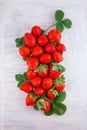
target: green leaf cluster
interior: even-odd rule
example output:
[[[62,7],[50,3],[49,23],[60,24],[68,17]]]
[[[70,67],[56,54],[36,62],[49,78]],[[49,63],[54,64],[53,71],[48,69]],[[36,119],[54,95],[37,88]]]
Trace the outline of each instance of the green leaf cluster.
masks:
[[[20,37],[22,38],[17,38],[15,39],[16,45],[17,49],[18,48],[25,45],[24,41],[24,37]]]
[[[64,29],[64,27],[69,28],[67,29],[71,28],[72,24],[72,21],[69,19],[68,18],[64,19],[63,20],[64,16],[64,12],[61,10],[57,10],[55,13],[55,20],[57,21],[56,25],[56,29],[61,31],[61,33]]]
[[[17,86],[20,87],[24,82],[28,81],[26,75],[26,73],[22,73],[24,74],[16,74],[15,77],[16,81],[18,81],[18,82]]]

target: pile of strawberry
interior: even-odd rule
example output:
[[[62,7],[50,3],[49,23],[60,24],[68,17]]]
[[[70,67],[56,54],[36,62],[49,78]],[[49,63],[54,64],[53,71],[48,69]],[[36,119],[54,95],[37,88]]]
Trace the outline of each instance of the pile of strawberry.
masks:
[[[25,73],[21,74],[16,74],[16,79],[18,82],[18,86],[20,90],[21,90],[28,94],[27,95],[25,99],[26,106],[30,106],[33,105],[33,107],[37,110],[39,110],[44,111],[45,115],[50,115],[54,113],[54,112],[60,115],[64,114],[66,110],[66,106],[62,103],[64,100],[66,96],[66,92],[64,91],[65,87],[65,78],[63,74],[63,73],[65,70],[64,66],[63,66],[59,63],[63,61],[63,52],[67,50],[66,49],[65,45],[60,42],[61,40],[62,35],[60,29],[57,30],[55,29],[50,30],[46,35],[45,32],[40,26],[33,26],[30,32],[25,33],[23,37],[21,38],[17,38],[16,41],[16,45],[19,49],[19,53],[22,58],[26,61],[26,66],[27,64],[28,69]]]

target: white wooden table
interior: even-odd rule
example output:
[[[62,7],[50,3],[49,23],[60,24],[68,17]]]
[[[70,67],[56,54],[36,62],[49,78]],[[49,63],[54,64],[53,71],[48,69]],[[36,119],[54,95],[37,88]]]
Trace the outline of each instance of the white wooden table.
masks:
[[[87,0],[77,0],[73,1],[71,0],[42,0],[44,1],[38,0],[0,0],[0,115],[0,130],[87,130],[87,68],[87,13]],[[61,116],[54,115],[47,117],[43,115],[43,113],[35,111],[32,107],[25,107],[24,100],[25,94],[19,91],[16,86],[17,85],[14,76],[17,73],[23,73],[26,69],[25,63],[21,59],[15,46],[15,38],[23,35],[27,31],[35,24],[39,25],[44,29],[55,22],[53,17],[54,13],[57,9],[63,9],[67,17],[72,18],[73,25],[71,30],[65,30],[63,34],[62,42],[66,43],[67,49],[65,56],[64,54],[65,59],[63,63],[67,70],[65,74],[67,79],[67,87],[66,89],[67,93],[67,97],[65,101],[67,105],[68,109],[65,115]]]

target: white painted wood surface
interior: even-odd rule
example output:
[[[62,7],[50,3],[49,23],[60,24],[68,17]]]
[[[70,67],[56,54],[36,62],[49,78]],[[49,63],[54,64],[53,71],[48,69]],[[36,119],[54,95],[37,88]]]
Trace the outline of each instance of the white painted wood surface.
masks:
[[[0,130],[78,130],[87,130],[87,84],[87,68],[86,70],[87,64],[87,57],[86,59],[87,53],[87,0],[74,0],[76,1],[68,0],[42,0],[44,1],[38,0],[0,0]],[[64,55],[65,59],[63,63],[66,67],[67,70],[65,74],[67,79],[67,87],[66,89],[67,93],[67,97],[65,101],[67,105],[68,109],[65,115],[61,116],[53,115],[48,117],[44,116],[44,114],[40,112],[35,111],[32,107],[25,107],[24,100],[25,94],[19,91],[16,86],[17,85],[14,76],[17,73],[23,73],[26,69],[25,63],[22,60],[19,55],[14,41],[16,37],[20,37],[34,25],[36,24],[41,26],[44,29],[55,22],[53,17],[54,13],[58,9],[63,9],[67,17],[72,18],[73,25],[71,30],[65,30],[63,34],[62,42],[66,43],[67,51]]]

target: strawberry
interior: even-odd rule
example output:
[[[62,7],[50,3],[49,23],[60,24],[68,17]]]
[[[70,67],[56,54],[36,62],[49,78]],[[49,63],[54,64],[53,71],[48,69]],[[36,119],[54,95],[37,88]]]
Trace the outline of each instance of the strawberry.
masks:
[[[29,57],[28,59],[27,57],[26,64],[28,65],[29,69],[34,70],[38,67],[39,63],[39,59],[36,57]]]
[[[48,70],[49,70],[47,65],[41,64],[39,64],[41,65],[37,67],[34,71],[35,72],[37,72],[38,76],[41,77],[47,77],[48,75]]]
[[[41,84],[41,78],[37,76],[35,77],[31,80],[33,86],[35,87],[39,87]]]
[[[59,78],[61,75],[65,70],[65,68],[61,65],[60,65],[57,63],[53,63],[51,64],[50,64],[49,77],[53,79]]]
[[[65,88],[65,77],[63,75],[59,78],[58,78],[54,81],[55,85],[55,89],[59,92],[63,91]]]
[[[45,90],[41,87],[37,87],[34,91],[35,95],[40,96],[42,96],[45,92]]]
[[[42,82],[42,87],[45,89],[50,89],[52,87],[52,83],[53,83],[52,79],[48,77],[47,77],[43,79]]]
[[[37,102],[37,107],[40,111],[41,110],[45,112],[48,112],[51,108],[50,102],[46,99],[39,99]]]
[[[31,31],[33,35],[37,36],[41,35],[42,31],[43,30],[39,27],[41,26],[37,26],[37,25],[33,27],[32,26],[32,31]]]
[[[58,52],[62,53],[67,50],[66,49],[66,48],[64,44],[59,43],[56,48]]]
[[[20,86],[20,90],[21,90],[27,93],[32,92],[32,85],[31,87],[30,82],[25,82]]]
[[[52,88],[47,91],[47,97],[52,100],[58,95],[58,92],[53,88],[55,87]]]
[[[59,63],[60,62],[63,60],[62,54],[56,51],[53,53],[53,59],[54,61]]]
[[[24,37],[24,41],[26,45],[30,47],[34,47],[36,44],[36,40],[34,35],[30,33],[25,33]]]
[[[46,43],[45,50],[47,53],[52,53],[56,51],[55,45],[48,43],[47,45]]]
[[[56,30],[55,29],[51,30],[48,34],[48,37],[51,42],[59,42],[61,39],[61,34],[60,30]]]
[[[26,46],[22,46],[19,48],[19,52],[22,57],[25,58],[30,55],[30,48]]]
[[[26,106],[28,106],[32,105],[36,103],[37,99],[35,95],[30,93],[30,94],[27,95],[25,100],[26,104]]]
[[[42,54],[40,57],[40,62],[44,64],[47,64],[51,62],[52,58],[50,54],[48,53],[44,53],[46,54]]]
[[[32,51],[32,54],[35,56],[41,56],[43,53],[43,48],[39,46],[35,46]]]
[[[48,40],[47,36],[44,35],[40,35],[37,40],[37,41],[40,46],[44,46],[45,45],[48,43]]]
[[[27,70],[26,75],[27,79],[29,80],[33,79],[36,75],[36,72],[35,72],[31,70]]]

